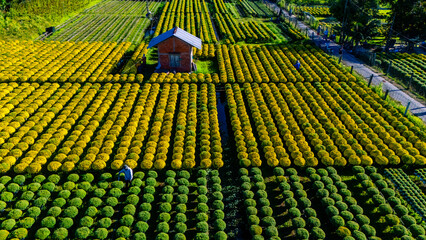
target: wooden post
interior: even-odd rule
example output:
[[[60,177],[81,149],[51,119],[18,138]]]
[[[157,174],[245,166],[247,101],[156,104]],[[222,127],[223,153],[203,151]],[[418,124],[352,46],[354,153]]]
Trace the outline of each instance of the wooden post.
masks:
[[[350,74],[351,73],[352,75],[353,71],[353,66],[351,66]]]
[[[391,60],[387,69],[386,74],[387,76],[389,73],[390,69],[392,65],[392,60]]]
[[[383,98],[385,101],[387,97],[389,92],[389,89],[387,89]]]
[[[340,64],[342,60],[343,56],[343,54],[341,54],[339,58],[338,64],[339,63]]]
[[[406,116],[410,105],[412,103],[410,102],[409,101],[406,107],[406,109],[404,115],[405,116]]]
[[[373,79],[374,75],[372,74],[370,77],[368,84],[368,86],[369,88]]]
[[[412,83],[414,72],[412,72],[410,77],[409,84],[409,89],[411,89],[412,85]]]

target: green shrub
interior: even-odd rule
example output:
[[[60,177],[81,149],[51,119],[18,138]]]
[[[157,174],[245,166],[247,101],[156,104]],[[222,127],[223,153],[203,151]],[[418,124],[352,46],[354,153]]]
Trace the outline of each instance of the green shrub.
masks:
[[[110,206],[106,206],[102,208],[101,212],[102,216],[107,217],[112,217],[114,214],[114,209]]]
[[[41,191],[40,189],[37,193],[37,194],[39,197],[43,197],[47,199],[50,198],[51,194],[52,193],[47,190],[43,189]]]
[[[136,207],[135,206],[131,204],[128,204],[123,208],[122,213],[125,214],[135,215],[136,211]]]
[[[56,174],[52,174],[48,177],[48,181],[53,182],[51,183],[57,184],[60,180],[60,176]]]
[[[71,193],[69,190],[61,190],[58,195],[59,195],[59,197],[66,199],[68,199],[70,197]]]
[[[367,238],[364,233],[360,232],[362,231],[355,230],[353,231],[352,232],[352,236],[357,240],[367,240]]]
[[[130,235],[130,229],[126,226],[120,226],[117,230],[116,232],[117,236],[125,238],[128,238]]]
[[[266,228],[265,231],[265,235],[268,237],[273,237],[278,236],[278,229],[274,226],[270,226]]]
[[[149,177],[148,177],[145,182],[147,186],[151,186],[155,187],[155,186],[157,182],[155,178]]]
[[[159,207],[159,211],[162,212],[170,212],[172,208],[171,204],[168,202],[163,202],[165,203],[161,203]]]
[[[122,195],[122,191],[118,188],[112,188],[109,192],[109,196],[113,197],[118,198]]]
[[[359,214],[355,216],[356,221],[361,225],[368,224],[370,224],[370,220],[367,216],[362,214]]]
[[[310,233],[309,235],[309,231],[303,228],[297,228],[296,231],[296,238],[299,239],[309,239]]]
[[[108,236],[108,230],[105,228],[99,228],[93,233],[95,233],[95,237],[99,239],[106,239]]]
[[[173,200],[173,195],[171,194],[163,194],[161,197],[162,202],[164,202],[171,203]]]
[[[407,234],[407,229],[402,225],[396,225],[391,228],[391,232],[394,236],[399,237],[401,237]]]
[[[222,190],[222,188],[220,184],[216,183],[215,182],[212,186],[212,191],[217,192],[223,191]]]
[[[112,174],[110,173],[103,173],[102,175],[101,173],[100,179],[104,181],[107,181],[112,178]]]
[[[345,223],[344,219],[340,216],[333,216],[331,219],[331,224],[336,227],[340,227],[345,225]]]
[[[130,204],[135,205],[139,202],[139,197],[136,195],[132,194],[128,196],[127,195],[126,202],[126,203]]]
[[[301,213],[299,209],[295,207],[293,207],[289,209],[288,212],[290,217],[293,218],[300,217],[301,215]]]
[[[61,208],[62,207],[65,205],[66,205],[66,200],[63,198],[57,198],[52,202],[53,206]]]
[[[207,194],[208,190],[206,186],[198,186],[197,190],[198,194],[203,195]]]
[[[146,203],[150,203],[154,201],[154,199],[155,199],[153,195],[149,193],[145,193],[144,195],[143,193],[142,200],[142,201]]]
[[[171,218],[170,214],[165,212],[161,213],[160,213],[158,217],[158,220],[164,222],[169,222]]]
[[[227,235],[224,231],[220,231],[216,232],[214,236],[214,240],[227,240],[228,236]]]
[[[1,200],[5,202],[11,202],[14,196],[13,193],[5,191],[2,193],[1,194]]]
[[[19,239],[23,239],[27,237],[28,234],[28,230],[24,228],[17,228],[19,229],[15,229],[11,234],[11,236]]]
[[[26,200],[20,200],[16,202],[15,207],[17,209],[24,210],[29,206],[29,202]]]
[[[67,218],[62,218],[60,222],[60,227],[68,229],[73,226],[74,222],[72,218],[66,217]]]
[[[54,217],[50,216],[46,217],[41,221],[41,226],[44,227],[50,228],[54,228],[56,224],[56,219]]]
[[[22,215],[23,214],[22,210],[18,209],[12,209],[10,212],[9,210],[8,217],[14,219],[19,219]]]
[[[124,215],[121,219],[120,221],[121,225],[122,225],[126,226],[131,227],[134,221],[134,219],[132,215],[126,214],[128,215]]]
[[[304,228],[306,225],[305,220],[303,218],[299,217],[295,218],[293,218],[292,221],[292,225],[297,228]]]
[[[310,236],[314,239],[324,239],[326,236],[325,232],[320,228],[318,227],[314,227],[311,229],[311,233]]]
[[[413,217],[409,215],[405,215],[401,217],[401,220],[405,226],[410,226],[414,224],[416,224],[416,219]],[[398,221],[397,225],[399,223]]]
[[[136,229],[140,232],[141,232],[145,233],[148,230],[149,226],[147,223],[148,222],[142,221],[138,221],[135,225]]]
[[[156,240],[169,240],[169,235],[166,233],[162,232],[160,233],[156,236]]]
[[[340,211],[340,216],[342,216],[345,221],[349,221],[353,219],[354,217],[352,213],[348,211],[342,211],[341,213]]]
[[[41,213],[41,211],[39,207],[35,207],[34,205],[34,207],[30,207],[27,211],[27,215],[30,217],[37,218]]]
[[[81,198],[76,197],[72,199],[67,203],[71,206],[74,206],[78,208],[82,206],[83,202]]]
[[[315,227],[320,227],[321,225],[321,223],[319,219],[315,217],[309,217],[306,223],[308,227],[312,228]]]
[[[361,226],[361,228],[362,232],[366,233],[367,236],[376,236],[376,232],[375,228],[368,224],[365,224]]]
[[[96,184],[98,184],[99,188],[105,189],[109,188],[109,182],[105,181],[100,181]]]
[[[103,218],[98,221],[99,225],[101,228],[105,228],[107,229],[111,226],[112,222],[110,218],[106,217],[104,218]]]
[[[146,240],[147,238],[145,234],[145,233],[140,232],[138,233],[137,233],[134,235],[134,239],[137,240]]]
[[[187,218],[185,214],[183,213],[177,213],[175,216],[174,220],[177,222],[186,222],[187,220]]]
[[[123,189],[124,187],[124,182],[120,181],[113,181],[111,184],[112,187],[114,188]]]
[[[101,199],[97,197],[92,197],[89,201],[89,205],[96,207],[99,207],[103,203]]]
[[[307,217],[317,217],[317,215],[316,211],[312,208],[306,208],[304,211]]]
[[[359,224],[356,222],[350,220],[349,219],[346,223],[347,228],[351,230],[351,231],[358,230],[359,230]]]
[[[39,228],[36,233],[35,236],[38,239],[45,239],[50,236],[51,233],[49,229],[47,228]]]
[[[270,216],[269,216],[262,218],[262,223],[266,226],[276,226],[276,222],[274,218]],[[258,225],[258,224],[259,223],[255,224]]]
[[[68,230],[64,228],[59,228],[55,230],[53,234],[53,238],[56,239],[62,240],[67,238],[68,236]]]
[[[410,226],[409,225],[409,229],[413,236],[416,237],[420,235],[424,235],[425,233],[425,229],[420,225],[414,224]]]
[[[75,183],[79,181],[80,177],[78,174],[70,174],[69,176],[68,174],[67,180]]]
[[[47,215],[48,213],[48,216],[58,217],[61,214],[62,210],[60,207],[53,206],[55,207],[52,207],[49,209]]]
[[[393,208],[398,216],[403,216],[407,214],[408,214],[409,211],[408,210],[405,206],[401,205],[395,205],[397,206],[393,206],[395,207]]]
[[[207,233],[209,228],[208,224],[206,223],[208,222],[198,222],[196,225],[196,227],[197,231],[203,233]]]
[[[90,184],[94,179],[94,178],[93,174],[89,173],[87,173],[83,175],[82,180],[85,181],[89,182]]]
[[[175,184],[176,180],[174,178],[170,177],[168,177],[167,179],[166,177],[165,184],[168,186],[173,186]]]
[[[25,176],[22,175],[18,175],[13,178],[13,182],[17,184],[22,186],[25,182],[26,180]]]
[[[38,191],[40,189],[41,185],[40,183],[35,182],[33,183],[29,183],[31,184],[27,185],[27,190],[34,192]]]
[[[139,220],[143,221],[147,221],[151,218],[151,214],[147,211],[140,211],[138,214],[138,216]]]
[[[158,223],[157,227],[157,231],[160,232],[168,233],[169,231],[169,226],[167,222],[161,222],[159,223]]]
[[[86,211],[85,214],[87,216],[91,217],[95,217],[98,211],[96,207],[92,206],[89,206]]]
[[[76,198],[77,197],[81,199],[84,199],[86,197],[87,193],[86,191],[82,189],[79,189],[75,191]]]
[[[114,207],[119,203],[117,198],[115,197],[108,197],[106,200],[106,204],[110,206]]]
[[[138,195],[141,191],[140,187],[136,186],[132,186],[134,187],[130,187],[130,190],[129,188],[128,193]],[[133,179],[132,184],[134,181]]]
[[[351,205],[349,208],[352,213],[356,215],[361,214],[363,214],[363,209],[358,205]]]
[[[9,231],[13,229],[16,224],[16,223],[15,219],[7,219],[3,221],[1,225],[1,228]]]
[[[44,197],[40,197],[38,198],[33,201],[33,205],[37,207],[41,207],[45,206],[48,200],[48,199]]]
[[[260,221],[259,217],[255,215],[250,215],[248,218],[248,223],[251,225],[259,225]]]
[[[75,233],[75,236],[80,239],[85,239],[91,234],[91,230],[87,227],[81,227],[77,229]]]
[[[35,222],[35,219],[31,217],[27,217],[19,221],[21,227],[28,229],[32,227],[32,226]]]
[[[91,188],[92,187],[90,183],[85,181],[86,182],[82,182],[78,183],[78,188],[83,190],[85,191],[89,191]]]
[[[54,191],[56,187],[55,183],[51,182],[47,182],[43,184],[42,187],[44,189],[50,192],[53,192]]]
[[[151,211],[152,207],[153,206],[149,203],[142,203],[140,206],[140,210],[145,211]]]
[[[177,213],[186,213],[187,209],[186,205],[184,204],[178,204],[175,209]]]

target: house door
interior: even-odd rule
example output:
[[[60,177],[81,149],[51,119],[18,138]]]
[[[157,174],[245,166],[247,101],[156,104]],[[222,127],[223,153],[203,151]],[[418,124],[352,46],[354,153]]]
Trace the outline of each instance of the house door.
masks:
[[[170,67],[175,68],[182,66],[181,65],[180,63],[181,59],[180,54],[169,54],[170,62]]]

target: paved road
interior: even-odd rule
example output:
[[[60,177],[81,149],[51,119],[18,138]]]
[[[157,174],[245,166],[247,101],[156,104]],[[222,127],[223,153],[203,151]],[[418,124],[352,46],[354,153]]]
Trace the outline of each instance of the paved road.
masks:
[[[349,67],[353,66],[354,71],[355,71],[366,79],[367,82],[373,74],[373,79],[371,84],[374,86],[382,84],[383,91],[389,90],[389,96],[393,99],[401,103],[401,105],[406,106],[410,101],[409,111],[414,115],[420,117],[426,124],[426,106],[422,103],[416,100],[407,94],[405,89],[401,89],[391,83],[384,78],[379,74],[368,67],[360,60],[350,53],[346,51],[343,51],[342,62],[345,65]],[[294,23],[296,27],[300,29],[303,34],[307,32],[309,37],[315,42],[315,44],[324,50],[327,50],[326,42],[322,36],[317,35],[316,31],[311,29],[303,22],[297,20],[295,16],[290,17],[287,11],[282,8],[282,14],[288,19]],[[328,47],[331,54],[338,56],[340,46],[334,42],[328,41]],[[277,13],[279,12],[279,8],[276,4],[268,3],[271,9]]]

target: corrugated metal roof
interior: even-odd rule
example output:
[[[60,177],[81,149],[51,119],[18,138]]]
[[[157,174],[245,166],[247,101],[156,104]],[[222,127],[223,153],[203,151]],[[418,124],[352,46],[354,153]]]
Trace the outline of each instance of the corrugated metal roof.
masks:
[[[155,46],[173,36],[178,38],[194,47],[195,47],[201,50],[202,46],[202,42],[201,39],[180,28],[176,27],[172,29],[171,29],[160,35],[152,39],[149,44],[148,49]]]

